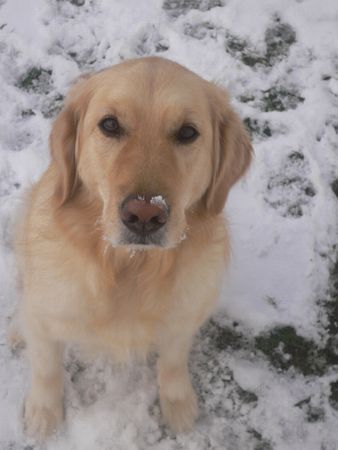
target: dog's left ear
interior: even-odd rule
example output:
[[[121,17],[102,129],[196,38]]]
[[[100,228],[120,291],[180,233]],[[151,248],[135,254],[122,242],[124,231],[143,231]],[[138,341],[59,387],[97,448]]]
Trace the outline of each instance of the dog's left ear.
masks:
[[[224,207],[230,188],[246,173],[251,161],[253,151],[248,133],[238,115],[233,111],[228,102],[227,95],[223,90],[215,87],[214,92],[213,112],[214,128],[213,159],[213,170],[210,183],[205,196],[205,205],[208,211],[214,214],[220,213]],[[216,91],[216,100],[215,97],[215,89]]]

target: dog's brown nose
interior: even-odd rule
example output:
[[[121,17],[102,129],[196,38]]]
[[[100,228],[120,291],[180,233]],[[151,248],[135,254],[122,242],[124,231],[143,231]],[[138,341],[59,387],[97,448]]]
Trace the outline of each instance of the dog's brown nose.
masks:
[[[126,198],[122,204],[120,213],[121,219],[125,226],[134,233],[141,235],[145,235],[153,233],[163,226],[164,226],[167,221],[169,213],[166,203],[161,196],[149,196],[133,195]]]

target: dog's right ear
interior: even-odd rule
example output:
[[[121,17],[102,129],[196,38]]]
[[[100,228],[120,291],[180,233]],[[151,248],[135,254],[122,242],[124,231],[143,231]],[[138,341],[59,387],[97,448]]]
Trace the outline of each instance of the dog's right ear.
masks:
[[[54,194],[54,199],[57,206],[61,206],[71,199],[76,191],[80,183],[77,171],[77,160],[79,149],[79,125],[83,118],[88,104],[89,98],[88,79],[91,75],[86,75],[78,79],[71,89],[66,99],[65,105],[63,109],[59,114],[54,123],[50,136],[50,144],[52,160],[56,168],[57,174],[57,179]]]

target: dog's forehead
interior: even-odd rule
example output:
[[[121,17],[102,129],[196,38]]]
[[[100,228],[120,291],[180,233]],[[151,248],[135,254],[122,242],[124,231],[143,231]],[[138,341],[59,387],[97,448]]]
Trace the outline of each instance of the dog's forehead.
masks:
[[[159,58],[146,58],[144,59],[120,64],[104,71],[97,75],[97,82],[96,96],[99,101],[103,100],[107,103],[121,103],[128,105],[134,106],[138,104],[143,107],[152,104],[157,110],[156,105],[161,108],[166,105],[174,105],[182,108],[191,109],[195,106],[202,110],[205,108],[208,82],[204,80],[199,76],[180,65],[167,60],[163,60]]]

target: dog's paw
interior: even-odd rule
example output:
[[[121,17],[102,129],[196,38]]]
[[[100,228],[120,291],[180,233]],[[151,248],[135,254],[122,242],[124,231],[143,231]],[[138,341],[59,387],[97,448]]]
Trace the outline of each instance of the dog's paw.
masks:
[[[23,414],[24,426],[25,432],[30,436],[40,441],[44,441],[48,436],[56,431],[63,420],[63,407],[61,401],[51,407],[52,406],[47,406],[29,395],[25,402]]]
[[[183,398],[173,400],[165,396],[160,396],[160,400],[162,413],[164,418],[166,422],[174,432],[178,433],[183,432],[187,432],[192,430],[196,419],[198,415],[198,405],[196,396],[192,388]]]

